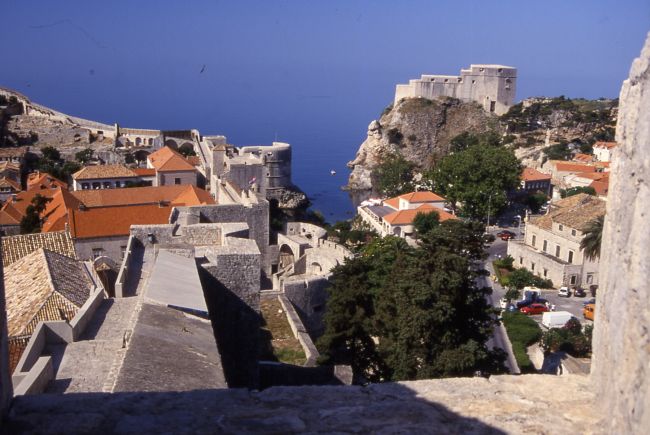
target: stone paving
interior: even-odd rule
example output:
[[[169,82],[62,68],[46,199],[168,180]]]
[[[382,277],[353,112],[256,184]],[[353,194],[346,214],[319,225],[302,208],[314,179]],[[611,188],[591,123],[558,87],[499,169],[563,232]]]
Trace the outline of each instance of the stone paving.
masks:
[[[305,387],[275,387],[259,392],[237,389],[201,390],[179,393],[167,392],[22,396],[15,400],[5,427],[8,433],[78,434],[83,433],[172,433],[176,434],[213,433],[261,434],[328,433],[382,434],[533,433],[537,434],[602,433],[598,417],[593,411],[595,398],[587,377],[573,375],[560,377],[539,375],[497,376],[489,378],[460,378],[371,385],[367,387],[333,386]]]

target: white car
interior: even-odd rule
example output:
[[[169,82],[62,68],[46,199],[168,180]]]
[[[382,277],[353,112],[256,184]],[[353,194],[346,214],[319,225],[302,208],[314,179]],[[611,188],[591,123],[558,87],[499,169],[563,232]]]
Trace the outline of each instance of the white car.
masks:
[[[558,297],[570,297],[571,293],[568,287],[564,286],[558,290]]]

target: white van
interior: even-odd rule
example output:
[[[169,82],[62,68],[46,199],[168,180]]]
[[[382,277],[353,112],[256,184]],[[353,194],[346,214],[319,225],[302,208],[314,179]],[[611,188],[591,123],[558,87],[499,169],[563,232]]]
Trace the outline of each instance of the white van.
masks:
[[[545,327],[549,328],[559,328],[564,326],[573,316],[570,312],[564,311],[556,311],[552,312],[547,312],[543,313],[542,319],[542,323]]]

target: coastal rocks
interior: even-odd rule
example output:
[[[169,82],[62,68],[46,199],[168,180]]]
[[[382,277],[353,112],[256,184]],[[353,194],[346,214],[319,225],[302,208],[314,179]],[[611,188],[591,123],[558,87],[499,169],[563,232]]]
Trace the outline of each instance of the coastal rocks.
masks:
[[[309,206],[309,201],[305,193],[301,191],[296,186],[292,189],[285,188],[279,189],[275,189],[273,192],[267,191],[267,199],[274,199],[278,201],[278,207],[281,209],[289,209],[291,210],[305,208]]]
[[[459,134],[466,131],[478,133],[499,128],[496,116],[487,113],[476,103],[464,103],[456,99],[446,98],[431,100],[420,98],[401,99],[395,106],[386,109],[379,120],[372,121],[368,127],[367,138],[361,145],[354,159],[347,164],[352,169],[347,186],[350,190],[372,190],[374,170],[388,153],[399,153],[406,159],[414,163],[419,170],[429,169],[438,160],[449,152],[450,141]]]

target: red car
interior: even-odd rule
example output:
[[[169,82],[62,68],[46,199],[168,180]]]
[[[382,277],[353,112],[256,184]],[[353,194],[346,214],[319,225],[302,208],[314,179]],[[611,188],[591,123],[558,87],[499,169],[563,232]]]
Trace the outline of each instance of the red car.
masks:
[[[512,232],[507,230],[504,230],[500,232],[495,235],[505,241],[515,237],[515,233]]]
[[[530,305],[522,308],[519,311],[527,315],[530,315],[541,314],[545,312],[548,312],[549,310],[545,305],[537,303],[534,303]]]

